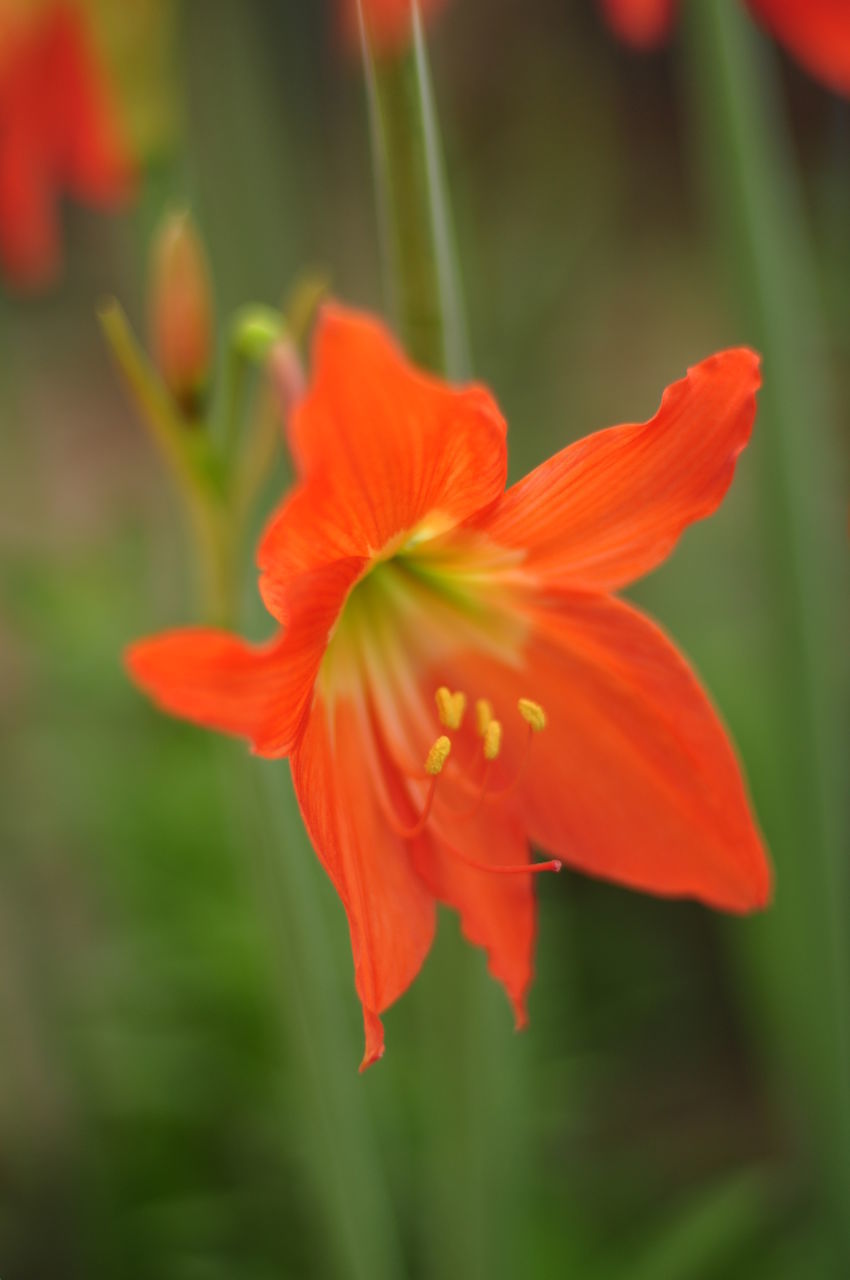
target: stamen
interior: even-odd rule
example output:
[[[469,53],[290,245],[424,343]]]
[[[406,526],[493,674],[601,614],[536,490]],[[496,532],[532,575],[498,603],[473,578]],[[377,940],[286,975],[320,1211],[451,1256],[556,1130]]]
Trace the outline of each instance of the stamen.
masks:
[[[425,763],[425,772],[428,776],[428,784],[424,806],[419,818],[410,826],[403,825],[385,796],[381,801],[381,806],[389,826],[400,838],[408,840],[415,838],[423,831],[430,817],[439,776],[451,751],[451,740],[444,734],[436,740],[428,752]]]
[[[500,754],[502,735],[502,724],[493,718],[487,726],[484,734],[483,749],[483,755],[486,763],[479,790],[472,803],[468,808],[454,815],[456,821],[465,821],[476,816],[488,794],[495,794],[488,791],[492,773],[492,763]]]
[[[461,690],[453,693],[445,686],[441,686],[436,690],[435,699],[439,721],[444,727],[456,731],[461,727],[466,707],[466,696]]]
[[[488,726],[493,718],[493,709],[491,703],[486,699],[482,698],[477,700],[475,706],[477,731],[480,736],[484,736]]]
[[[547,721],[546,714],[540,704],[526,698],[519,698],[517,705],[519,713],[534,732],[539,732],[546,728]]]
[[[446,735],[438,737],[428,752],[425,763],[425,771],[430,777],[435,778],[440,774],[450,754],[452,745],[451,741]]]
[[[491,719],[486,728],[484,733],[483,750],[484,757],[486,761],[490,762],[496,759],[500,753],[502,736],[502,724],[497,720]]]
[[[490,865],[471,858],[465,854],[453,844],[445,840],[441,833],[439,837],[439,844],[455,859],[474,869],[485,873],[514,875],[525,874],[535,874],[543,872],[559,872],[562,868],[562,862],[556,858],[543,862],[523,864],[497,865]]]

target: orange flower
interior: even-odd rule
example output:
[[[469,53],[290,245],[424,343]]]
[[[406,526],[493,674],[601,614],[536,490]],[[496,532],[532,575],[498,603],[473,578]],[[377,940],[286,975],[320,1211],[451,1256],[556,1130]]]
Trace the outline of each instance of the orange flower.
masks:
[[[64,191],[85,202],[109,207],[130,194],[131,164],[118,127],[112,101],[96,57],[83,11],[71,2],[31,3],[26,0],[0,0],[0,266],[17,284],[40,284],[56,271],[59,258],[57,199]]]
[[[290,756],[297,796],[312,841],[346,908],[366,1029],[365,1067],[383,1053],[381,1014],[412,982],[432,944],[436,900],[458,909],[467,938],[486,949],[491,972],[504,984],[521,1025],[532,971],[536,916],[531,872],[561,864],[529,862],[530,842],[580,870],[653,893],[696,898],[721,909],[744,912],[765,905],[771,877],[733,750],[715,713],[685,661],[654,623],[611,594],[666,559],[684,528],[719,506],[751,430],[759,381],[757,356],[741,348],[709,357],[668,390],[653,420],[603,431],[564,449],[506,492],[505,424],[491,395],[481,386],[458,390],[413,369],[378,323],[355,313],[328,307],[320,318],[311,385],[292,417],[291,447],[301,479],[271,520],[260,545],[261,593],[282,631],[261,648],[214,629],[186,629],[139,642],[129,650],[133,679],[165,710],[249,740],[261,756]]]
[[[340,22],[345,42],[349,48],[358,49],[360,42],[360,9],[368,31],[373,49],[380,54],[395,54],[404,50],[411,40],[413,17],[413,7],[415,2],[422,22],[430,21],[445,5],[448,0],[339,0]]]
[[[746,0],[754,15],[790,52],[811,74],[838,93],[850,96],[850,0]],[[675,0],[602,0],[602,6],[611,27],[621,37],[640,47],[651,47],[665,40],[672,27],[676,5]]]

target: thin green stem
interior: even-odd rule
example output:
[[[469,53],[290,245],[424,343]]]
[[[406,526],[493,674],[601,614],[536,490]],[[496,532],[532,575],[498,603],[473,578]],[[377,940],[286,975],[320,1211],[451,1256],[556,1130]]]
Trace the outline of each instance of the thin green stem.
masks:
[[[207,432],[202,427],[190,428],[180,415],[168,390],[138,344],[124,312],[117,301],[111,300],[100,309],[99,317],[104,336],[145,425],[150,432],[184,500],[195,536],[200,561],[202,605],[205,617],[221,625],[231,625],[234,619],[233,603],[236,589],[237,538],[221,469]]]
[[[141,416],[188,501],[193,504],[205,497],[201,476],[192,454],[192,441],[194,437],[189,435],[168,390],[136,340],[124,311],[116,300],[110,299],[99,309],[98,316],[104,336]]]
[[[240,439],[241,413],[247,380],[248,368],[248,360],[233,338],[228,345],[227,356],[224,373],[222,451],[231,469],[238,455]]]
[[[776,903],[754,931],[760,995],[768,1010],[768,1029],[807,1092],[806,1110],[839,1235],[850,1262],[850,1007],[846,788],[848,675],[846,662],[850,587],[846,541],[846,484],[842,480],[842,455],[836,441],[814,267],[782,99],[770,55],[738,6],[702,0],[689,8],[690,64],[700,127],[701,157],[712,184],[720,227],[749,331],[764,355],[764,382],[754,460],[761,482],[767,570],[775,615],[775,695],[782,732],[753,746],[765,754],[754,762],[771,801],[763,816],[777,868]]]
[[[398,56],[374,57],[364,36],[364,62],[369,103],[377,197],[388,291],[407,351],[422,365],[456,379],[467,375],[469,363],[461,291],[457,272],[435,112],[423,35],[417,18],[411,48]]]

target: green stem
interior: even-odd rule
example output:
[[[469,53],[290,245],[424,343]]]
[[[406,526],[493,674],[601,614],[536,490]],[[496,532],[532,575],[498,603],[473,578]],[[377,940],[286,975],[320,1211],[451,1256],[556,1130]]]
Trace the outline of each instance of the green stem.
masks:
[[[701,156],[717,198],[717,210],[749,329],[764,356],[764,384],[753,461],[761,481],[767,570],[774,604],[775,692],[781,731],[754,745],[754,764],[771,792],[765,823],[777,870],[776,903],[754,931],[755,959],[770,1034],[806,1091],[806,1111],[839,1238],[850,1261],[850,996],[850,930],[848,926],[847,837],[845,803],[848,603],[850,596],[846,542],[846,485],[842,481],[842,455],[834,435],[812,256],[778,82],[768,53],[738,6],[705,0],[689,7],[690,58],[701,131]]]
[[[150,432],[184,500],[195,535],[202,578],[201,587],[203,616],[219,625],[233,625],[238,536],[233,526],[233,519],[221,472],[207,433],[202,427],[190,428],[180,415],[169,392],[137,342],[124,312],[116,301],[111,300],[100,309],[99,318],[104,336],[145,425]]]
[[[198,470],[193,461],[190,445],[192,438],[188,433],[169,392],[136,340],[123,309],[116,300],[110,299],[99,310],[98,317],[107,343],[144,422],[188,502],[193,504],[204,500],[205,495]]]
[[[369,102],[376,184],[388,290],[407,351],[419,364],[457,379],[468,373],[468,353],[461,295],[457,274],[434,105],[422,33],[417,21],[412,47],[401,55],[373,58],[364,39],[364,61]]]

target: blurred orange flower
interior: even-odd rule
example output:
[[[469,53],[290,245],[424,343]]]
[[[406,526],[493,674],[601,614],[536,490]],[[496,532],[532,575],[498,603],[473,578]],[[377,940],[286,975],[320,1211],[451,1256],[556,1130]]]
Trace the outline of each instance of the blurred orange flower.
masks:
[[[466,938],[486,949],[491,971],[505,986],[520,1026],[532,973],[536,918],[531,872],[561,866],[529,861],[531,843],[581,870],[657,894],[692,897],[724,910],[748,911],[766,904],[771,876],[732,747],[710,703],[682,657],[654,623],[611,593],[663,562],[688,524],[711,513],[722,500],[752,429],[759,358],[744,348],[713,355],[668,389],[650,422],[606,430],[564,449],[506,492],[506,423],[484,387],[454,388],[411,367],[379,323],[358,314],[327,307],[319,322],[311,384],[293,415],[290,441],[300,480],[271,520],[260,545],[261,593],[282,631],[260,648],[222,631],[192,628],[140,641],[127,654],[132,677],[162,708],[200,724],[247,738],[260,756],[289,757],[306,829],[347,910],[366,1033],[365,1067],[383,1053],[381,1013],[410,985],[431,946],[438,900],[458,909]]]
[[[791,53],[810,73],[838,93],[850,95],[850,0],[747,0],[748,6],[754,15]],[[600,0],[608,21],[617,34],[639,47],[651,47],[661,42],[668,36],[674,20],[676,0]]]
[[[349,48],[359,48],[360,36],[360,11],[366,25],[373,50],[379,54],[393,54],[403,51],[411,39],[414,3],[423,22],[427,22],[446,6],[447,0],[339,0],[341,25],[345,42]]]
[[[64,192],[86,203],[112,207],[129,196],[132,184],[132,166],[102,69],[96,57],[87,20],[80,6],[67,0],[39,3],[28,0],[0,0],[0,268],[17,285],[43,284],[57,269],[60,255],[57,203]]]

